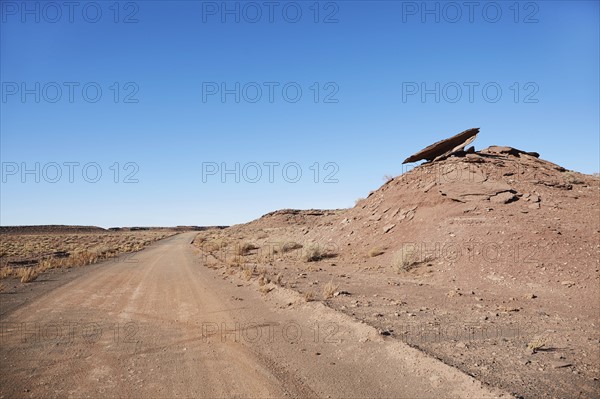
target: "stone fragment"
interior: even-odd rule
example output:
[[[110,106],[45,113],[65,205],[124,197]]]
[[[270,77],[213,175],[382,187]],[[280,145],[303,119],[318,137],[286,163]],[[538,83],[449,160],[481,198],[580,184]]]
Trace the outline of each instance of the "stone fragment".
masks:
[[[390,225],[386,225],[383,229],[383,232],[386,233],[387,233],[397,225],[394,224],[388,224]]]
[[[513,193],[507,191],[495,195],[490,197],[490,201],[496,203],[505,204],[510,202],[517,198],[516,197]]]

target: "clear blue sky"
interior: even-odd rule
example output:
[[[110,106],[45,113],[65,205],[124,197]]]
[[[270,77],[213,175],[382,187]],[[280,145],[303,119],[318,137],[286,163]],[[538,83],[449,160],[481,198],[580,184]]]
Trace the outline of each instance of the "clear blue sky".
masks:
[[[403,173],[402,160],[428,144],[471,127],[481,127],[476,149],[498,143],[540,153],[542,158],[584,173],[599,172],[599,1],[589,1],[479,2],[471,9],[460,2],[424,2],[378,1],[295,2],[226,2],[182,1],[94,2],[82,1],[71,9],[62,2],[1,1],[0,56],[2,90],[0,125],[2,170],[0,224],[76,224],[105,226],[148,225],[224,225],[245,222],[278,208],[347,208],[383,183],[382,176]],[[239,162],[239,184],[234,173],[222,175],[222,166],[233,170]],[[295,182],[298,167],[303,175]],[[263,175],[257,178],[257,163]]]

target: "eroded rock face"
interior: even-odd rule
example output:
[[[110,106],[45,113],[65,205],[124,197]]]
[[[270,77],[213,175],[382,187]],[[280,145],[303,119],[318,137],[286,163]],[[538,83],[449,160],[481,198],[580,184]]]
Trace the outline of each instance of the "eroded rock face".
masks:
[[[463,202],[467,202],[477,200],[486,200],[496,196],[502,193],[508,192],[512,194],[514,191],[508,184],[501,182],[486,181],[478,183],[470,182],[455,182],[451,184],[442,185],[439,189],[440,193],[445,196],[456,201]],[[504,198],[508,195],[506,195],[500,198]]]
[[[439,157],[444,158],[449,157],[453,152],[463,151],[466,146],[472,142],[479,131],[479,128],[471,128],[447,139],[439,141],[410,156],[410,157],[403,161],[403,164],[423,160],[432,161]]]

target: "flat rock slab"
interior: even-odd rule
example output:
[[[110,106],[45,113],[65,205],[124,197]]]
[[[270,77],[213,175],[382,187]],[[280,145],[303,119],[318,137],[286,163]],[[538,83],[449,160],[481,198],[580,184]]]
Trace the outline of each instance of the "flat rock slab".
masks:
[[[410,157],[403,161],[403,164],[423,160],[431,161],[440,156],[463,148],[471,142],[472,142],[474,137],[478,134],[480,128],[471,128],[451,137],[437,142],[410,156]]]
[[[494,154],[506,154],[515,156],[520,157],[521,154],[524,154],[539,158],[539,153],[535,152],[528,152],[511,147],[507,146],[496,146],[494,145],[480,151],[481,153]]]
[[[572,363],[564,361],[553,361],[549,364],[555,369],[563,368],[572,366]]]
[[[516,197],[513,193],[509,191],[505,191],[505,192],[500,193],[490,197],[490,201],[496,203],[505,204],[510,202],[516,199]]]
[[[485,181],[480,183],[456,182],[452,184],[442,185],[439,190],[441,194],[459,202],[466,202],[476,200],[486,200],[501,193],[515,191],[507,184],[500,182]]]

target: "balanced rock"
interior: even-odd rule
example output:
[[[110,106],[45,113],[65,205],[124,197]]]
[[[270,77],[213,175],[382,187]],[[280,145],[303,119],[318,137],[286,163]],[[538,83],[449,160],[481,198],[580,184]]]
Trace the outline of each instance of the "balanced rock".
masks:
[[[446,158],[456,152],[464,151],[464,148],[474,140],[479,131],[479,128],[471,128],[451,137],[437,142],[412,155],[402,162],[403,164],[423,160],[432,161],[437,159],[435,158]]]

